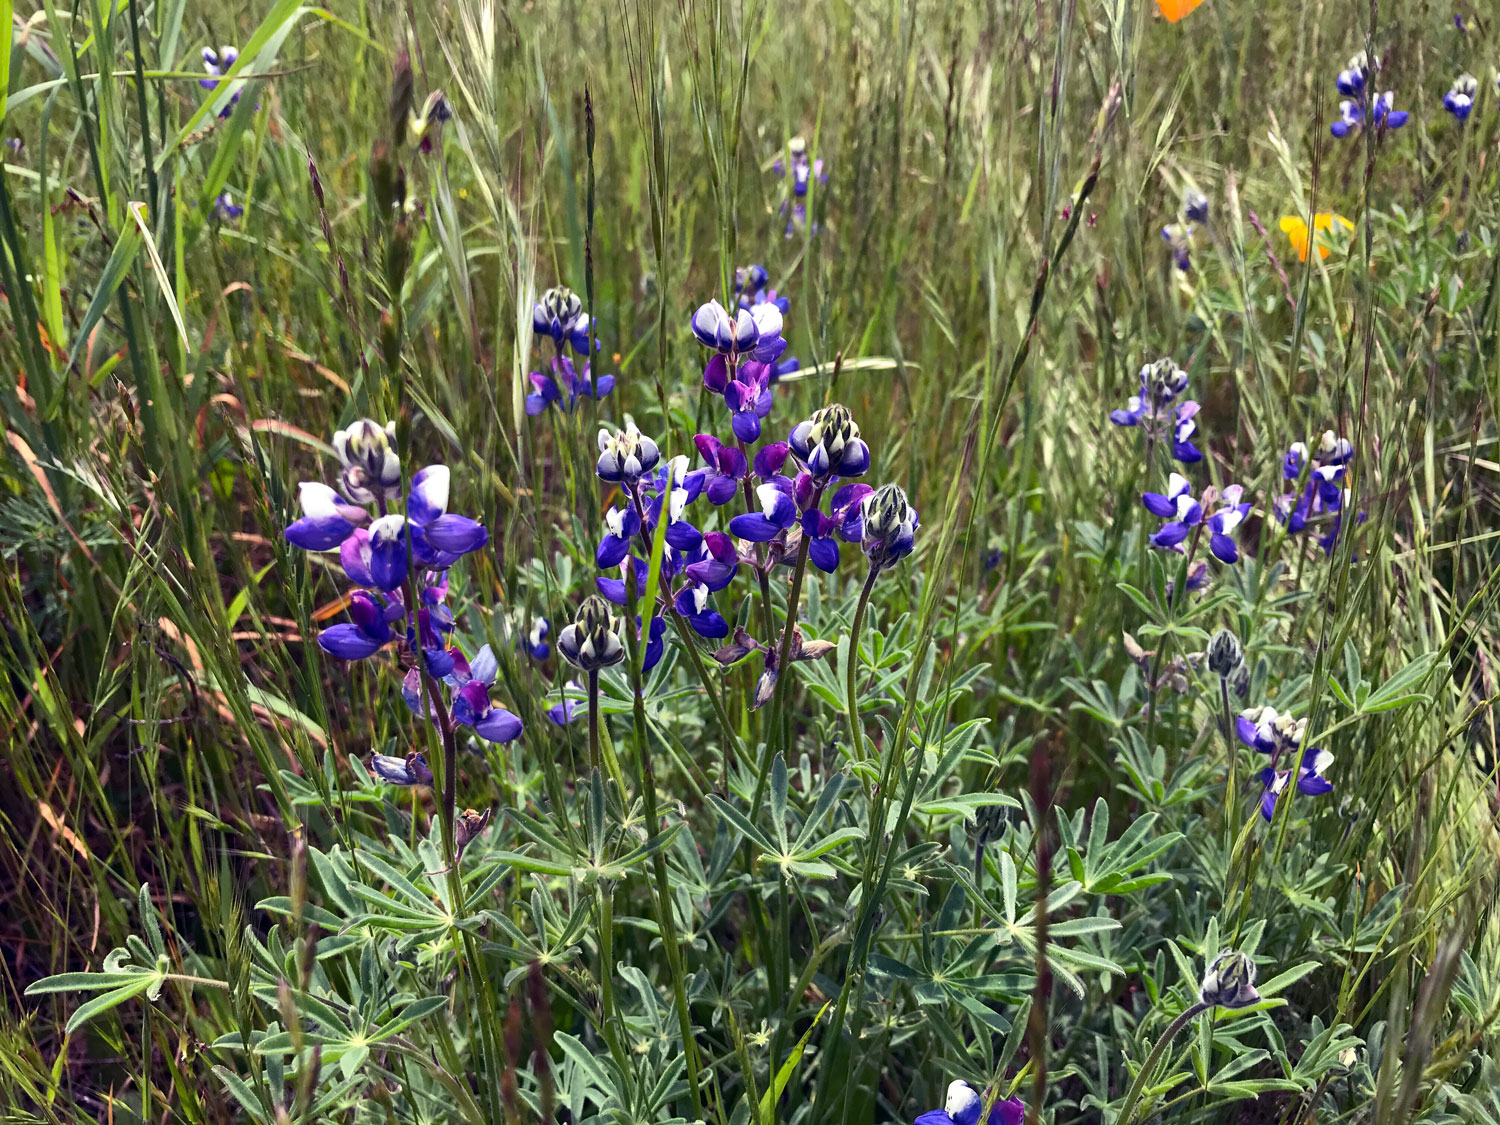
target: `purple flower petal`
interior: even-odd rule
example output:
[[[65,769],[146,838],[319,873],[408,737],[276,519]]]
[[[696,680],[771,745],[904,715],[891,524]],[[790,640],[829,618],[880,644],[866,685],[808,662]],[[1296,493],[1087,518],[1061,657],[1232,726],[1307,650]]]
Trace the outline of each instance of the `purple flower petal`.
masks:
[[[318,635],[318,645],[335,658],[349,661],[364,659],[378,651],[389,638],[380,639],[367,634],[355,624],[341,623],[324,630]]]
[[[518,717],[501,707],[491,707],[487,714],[474,725],[474,732],[486,740],[497,743],[511,742],[523,732],[523,724]]]

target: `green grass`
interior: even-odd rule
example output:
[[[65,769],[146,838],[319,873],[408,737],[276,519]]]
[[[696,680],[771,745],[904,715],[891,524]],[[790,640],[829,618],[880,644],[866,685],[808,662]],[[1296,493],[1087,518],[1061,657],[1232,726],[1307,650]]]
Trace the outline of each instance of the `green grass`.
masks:
[[[1480,6],[1448,7],[1209,0],[1177,25],[1143,4],[741,3],[343,5],[20,2],[1,90],[1,238],[0,723],[0,1120],[59,1122],[705,1121],[720,1125],[910,1122],[960,1077],[1053,1123],[1118,1121],[1133,1080],[1223,948],[1253,955],[1265,1003],[1189,1017],[1143,1085],[1135,1122],[1500,1122],[1496,664],[1500,368],[1500,24]],[[618,497],[595,477],[595,430],[630,418],[672,457],[729,428],[688,320],[752,261],[791,302],[786,333],[803,369],[775,392],[770,441],[829,402],[848,405],[873,453],[869,483],[899,482],[922,515],[914,554],[871,586],[855,546],[833,576],[808,568],[796,598],[806,639],[834,642],[830,656],[784,669],[768,706],[752,710],[763,657],[724,670],[669,622],[663,663],[641,676],[639,651],[600,677],[598,740],[545,714],[585,679],[513,643],[536,615],[560,632],[592,587],[604,510]],[[311,644],[349,586],[335,560],[287,544],[299,480],[337,482],[332,434],[360,417],[395,420],[403,466],[450,465],[454,509],[483,519],[492,541],[451,571],[459,644],[499,655],[493,698],[526,724],[517,742],[443,741],[403,705],[395,653],[347,665]],[[1168,450],[1106,420],[1160,355],[1188,371],[1205,460],[1184,470],[1198,491],[1240,482],[1253,505],[1238,561],[1186,596],[1182,557],[1149,549],[1140,492],[1165,488]],[[570,285],[593,314],[613,395],[531,418],[522,401],[551,347],[532,337],[531,306],[552,285]],[[1330,429],[1354,443],[1348,517],[1330,555],[1274,518],[1286,448]],[[1332,794],[1283,800],[1269,825],[1258,814],[1264,756],[1225,737],[1221,717],[1264,703],[1308,721],[1304,744],[1330,750]],[[1332,139],[1336,73],[1367,48],[1411,123],[1381,138]],[[717,608],[769,646],[780,646],[794,568],[759,583],[743,569]],[[775,163],[798,135],[829,172],[789,238]],[[229,42],[246,82],[229,115],[199,83],[201,47]],[[1300,261],[1280,222],[1329,210],[1351,220],[1326,257]],[[364,762],[419,749],[440,773],[433,791],[377,785]],[[1221,627],[1243,641],[1249,677],[1241,699],[1197,658]],[[1191,188],[1211,201],[1183,273],[1160,236]],[[493,817],[456,866],[444,795]],[[455,109],[421,154],[405,118],[437,89]],[[1462,70],[1479,77],[1477,108],[1461,129],[1439,101]],[[743,507],[696,501],[690,518],[719,529]],[[387,206],[399,167],[409,208]]]

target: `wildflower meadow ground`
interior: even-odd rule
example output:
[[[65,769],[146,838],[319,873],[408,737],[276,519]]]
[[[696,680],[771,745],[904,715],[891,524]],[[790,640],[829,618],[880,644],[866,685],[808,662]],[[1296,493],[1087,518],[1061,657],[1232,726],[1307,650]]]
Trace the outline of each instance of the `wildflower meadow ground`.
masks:
[[[395,1125],[1019,1125],[1500,1123],[1500,666],[1500,12],[1482,2],[1231,0],[664,0],[298,4],[298,0],[0,0],[11,49],[0,52],[0,727],[0,1121]]]

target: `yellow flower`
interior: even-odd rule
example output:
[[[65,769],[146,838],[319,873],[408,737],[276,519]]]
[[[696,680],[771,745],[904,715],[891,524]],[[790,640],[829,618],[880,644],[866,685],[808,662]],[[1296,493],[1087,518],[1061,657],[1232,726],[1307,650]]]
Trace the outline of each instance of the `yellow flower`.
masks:
[[[1168,22],[1175,23],[1194,11],[1204,0],[1157,0],[1157,5],[1161,13]]]
[[[1279,225],[1302,261],[1307,261],[1309,248],[1309,234],[1306,222],[1300,216],[1282,216]],[[1319,232],[1336,231],[1335,224],[1347,231],[1353,232],[1355,226],[1349,219],[1332,212],[1318,212],[1314,218],[1314,229]],[[1319,236],[1316,245],[1320,258],[1326,259],[1331,251],[1327,240]]]

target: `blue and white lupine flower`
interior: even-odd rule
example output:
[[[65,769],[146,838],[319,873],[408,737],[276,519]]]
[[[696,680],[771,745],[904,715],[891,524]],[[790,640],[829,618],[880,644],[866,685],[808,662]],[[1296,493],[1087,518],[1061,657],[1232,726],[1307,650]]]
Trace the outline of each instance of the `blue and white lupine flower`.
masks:
[[[204,47],[201,53],[205,72],[209,76],[199,80],[199,85],[208,90],[217,90],[223,75],[233,68],[239,57],[238,49],[226,44],[216,51],[211,47]],[[227,119],[241,96],[237,89],[217,116]]]
[[[1189,188],[1184,193],[1182,206],[1184,218],[1189,222],[1202,224],[1208,222],[1209,206],[1209,201],[1205,194],[1196,189]]]
[[[1221,504],[1208,519],[1208,527],[1210,534],[1210,552],[1224,564],[1235,564],[1238,559],[1238,550],[1234,537],[1236,531],[1250,511],[1251,503],[1242,501],[1243,487],[1235,483],[1226,487],[1220,495]]]
[[[1186,272],[1191,269],[1192,227],[1190,223],[1176,222],[1161,227],[1161,236],[1171,252],[1177,269],[1181,272]]]
[[[735,536],[755,542],[768,542],[794,525],[799,517],[792,483],[788,478],[777,476],[756,487],[756,496],[761,508],[761,512],[748,512],[735,517],[730,521],[729,530]]]
[[[783,320],[780,308],[774,303],[764,303],[737,309],[732,315],[716,298],[699,307],[692,318],[691,329],[700,343],[728,357],[736,363],[742,358],[762,363],[774,363],[786,349],[787,343],[782,336]]]
[[[1147,492],[1142,495],[1142,503],[1152,514],[1169,521],[1150,537],[1151,545],[1158,548],[1183,552],[1182,544],[1191,529],[1201,523],[1203,517],[1201,504],[1192,496],[1192,484],[1180,474],[1171,473],[1166,493]]]
[[[391,626],[405,617],[405,608],[397,601],[388,601],[363,590],[356,590],[351,594],[348,611],[352,621],[335,625],[321,631],[318,637],[318,645],[330,655],[347,662],[371,657],[395,637]]]
[[[413,476],[406,503],[406,519],[412,542],[412,556],[419,564],[441,570],[452,566],[462,556],[484,547],[490,539],[483,525],[469,517],[447,512],[450,481],[450,469],[440,464],[426,467]]]
[[[1323,748],[1309,747],[1302,755],[1297,780],[1298,791],[1307,796],[1320,796],[1332,791],[1333,785],[1323,774],[1334,761],[1334,756]],[[1278,797],[1290,781],[1290,770],[1279,770],[1268,766],[1257,775],[1264,787],[1261,803],[1261,815],[1267,822],[1273,818]]]
[[[1196,431],[1195,417],[1199,410],[1199,403],[1190,400],[1174,405],[1175,401],[1187,388],[1189,375],[1170,358],[1164,357],[1141,367],[1138,374],[1140,392],[1129,399],[1125,408],[1112,411],[1109,416],[1111,422],[1119,427],[1140,427],[1151,441],[1171,440],[1174,458],[1185,464],[1196,463],[1204,456],[1193,444],[1191,439]]]
[[[714,608],[708,587],[701,583],[689,583],[678,592],[674,600],[676,610],[698,634],[706,639],[721,639],[729,635],[729,624]]]
[[[735,288],[738,306],[743,309],[749,309],[762,304],[774,304],[784,316],[789,312],[790,302],[788,298],[778,295],[776,290],[768,288],[769,282],[769,275],[765,268],[757,264],[736,269]]]
[[[490,704],[489,689],[498,676],[498,662],[490,646],[486,644],[479,650],[471,664],[455,668],[457,689],[452,700],[451,714],[455,723],[472,728],[476,734],[488,741],[499,743],[511,742],[522,733],[523,725],[520,719],[504,708]]]
[[[1274,757],[1285,751],[1294,750],[1301,745],[1307,726],[1306,718],[1298,719],[1288,714],[1279,713],[1274,707],[1266,705],[1241,711],[1236,720],[1236,733],[1240,741],[1249,748]]]
[[[547,639],[550,635],[550,623],[547,618],[541,616],[532,619],[530,628],[523,638],[523,647],[530,657],[539,662],[547,660],[551,652],[551,646]]]
[[[592,377],[590,361],[585,361],[580,374],[571,358],[560,355],[552,357],[550,375],[535,370],[528,375],[535,390],[526,396],[525,409],[529,416],[539,415],[550,405],[556,404],[564,413],[573,413],[580,397],[600,401],[611,393],[616,381],[614,375],[602,375],[596,380]]]
[[[978,1125],[985,1099],[964,1081],[955,1079],[947,1088],[944,1107],[925,1112],[916,1118],[914,1125]],[[986,1125],[1022,1125],[1025,1118],[1025,1106],[1018,1097],[997,1101],[992,1107]]]
[[[788,438],[788,447],[814,481],[823,482],[835,477],[852,478],[862,476],[870,466],[870,451],[848,409],[839,403],[816,410],[811,417],[795,426]]]
[[[712,505],[720,506],[734,498],[749,470],[749,463],[744,452],[739,448],[723,443],[715,436],[708,434],[699,434],[694,438],[697,448],[707,465],[707,469],[700,470],[704,494]]]
[[[425,757],[421,752],[414,752],[403,758],[390,755],[374,754],[368,764],[372,772],[385,782],[405,787],[430,787],[435,780]]]
[[[231,193],[227,189],[214,198],[214,213],[221,221],[232,221],[241,217],[244,211],[243,206],[234,203]]]
[[[1337,77],[1336,84],[1340,93],[1353,96],[1362,94],[1368,81],[1370,70],[1369,60],[1365,52],[1361,51],[1353,56],[1346,67]]]
[[[1443,106],[1460,123],[1465,122],[1471,114],[1478,91],[1478,81],[1472,74],[1464,73],[1457,78],[1443,99]]]
[[[1362,112],[1359,102],[1345,99],[1339,103],[1339,119],[1330,124],[1330,131],[1333,136],[1340,138],[1348,136],[1350,132],[1358,128],[1362,119]]]
[[[839,539],[849,542],[859,542],[863,540],[862,519],[862,503],[875,491],[864,483],[853,483],[840,488],[832,497],[829,514],[810,506],[811,490],[805,482],[809,479],[804,475],[799,475],[798,483],[803,483],[800,490],[794,482],[794,494],[805,492],[808,496],[802,505],[801,532],[809,541],[809,559],[821,570],[831,573],[836,569],[840,558]]]
[[[330,487],[319,482],[300,482],[299,487],[299,501],[303,515],[284,530],[285,538],[294,545],[306,550],[323,551],[341,547],[357,529],[369,524],[370,514],[366,509],[346,500]]]
[[[577,698],[565,697],[562,701],[550,707],[547,712],[547,716],[550,722],[559,727],[563,727],[572,722],[577,715],[584,712],[584,706]]]
[[[1409,119],[1409,112],[1394,109],[1394,95],[1392,91],[1386,91],[1374,99],[1371,111],[1373,121],[1377,129],[1398,129],[1405,125]]]
[[[703,537],[703,542],[695,558],[684,567],[684,575],[692,582],[704,585],[712,593],[728,587],[738,571],[739,558],[730,536],[722,532],[708,532]]]
[[[1277,514],[1290,534],[1299,534],[1315,517],[1331,516],[1331,529],[1319,542],[1330,554],[1342,523],[1342,510],[1348,498],[1348,492],[1343,483],[1354,454],[1352,443],[1327,430],[1321,439],[1316,453],[1310,454],[1304,442],[1293,443],[1283,461],[1283,478],[1294,483],[1300,479],[1305,467],[1309,467],[1307,482],[1301,491],[1282,495],[1276,503]]]
[[[632,505],[616,506],[605,512],[606,533],[601,541],[596,554],[596,565],[603,570],[619,565],[629,553],[631,542],[641,530],[641,520]]]
[[[601,428],[598,434],[598,446],[600,453],[597,464],[597,474],[602,480],[632,486],[644,475],[651,472],[660,461],[660,452],[655,442],[640,432],[632,421],[627,421],[626,427],[612,434],[608,429]]]
[[[589,355],[589,331],[591,323],[589,314],[583,309],[581,300],[575,292],[566,287],[558,286],[547,290],[533,307],[533,328],[537,334],[551,338],[559,350],[565,343],[570,344],[575,352],[581,356]]]

